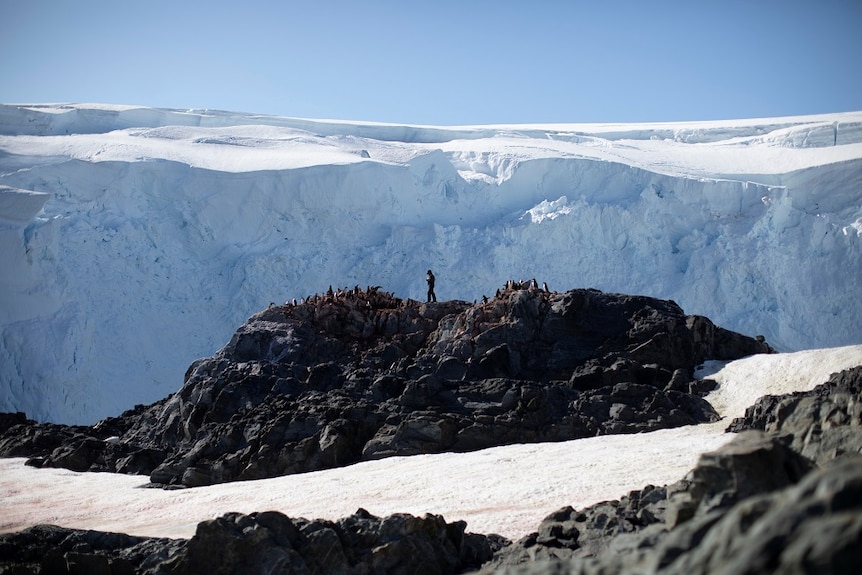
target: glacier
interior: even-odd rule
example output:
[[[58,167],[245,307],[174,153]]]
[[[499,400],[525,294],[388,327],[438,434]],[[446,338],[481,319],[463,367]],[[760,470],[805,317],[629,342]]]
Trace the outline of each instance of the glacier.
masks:
[[[0,104],[0,411],[23,411],[39,421],[88,424],[141,403],[150,403],[177,390],[190,363],[219,349],[245,319],[266,306],[340,287],[378,285],[402,298],[424,299],[424,270],[435,270],[438,298],[473,301],[491,295],[509,279],[536,279],[559,291],[579,287],[673,299],[688,313],[704,315],[723,327],[751,335],[759,334],[781,352],[862,344],[862,111],[799,117],[686,123],[463,126],[413,126],[277,117],[209,110],[178,110],[95,104]]]

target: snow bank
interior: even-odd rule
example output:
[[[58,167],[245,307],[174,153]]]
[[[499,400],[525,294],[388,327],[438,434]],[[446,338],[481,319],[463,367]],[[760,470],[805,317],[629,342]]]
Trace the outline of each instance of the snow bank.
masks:
[[[205,110],[171,110],[95,105],[0,106],[0,185],[38,195],[14,208],[17,220],[0,231],[0,411],[24,411],[35,419],[88,424],[137,404],[154,402],[178,389],[188,364],[219,349],[244,320],[269,304],[323,292],[330,286],[379,285],[401,297],[422,298],[426,269],[435,270],[439,298],[473,301],[492,294],[509,279],[535,278],[558,290],[585,287],[673,299],[688,313],[705,315],[723,327],[765,338],[782,351],[862,343],[862,113],[741,121],[670,124],[423,127],[282,118]]]
[[[0,532],[16,531],[40,523],[149,536],[190,538],[199,522],[232,511],[245,512],[276,510],[294,517],[337,519],[351,514],[361,507],[380,517],[398,512],[442,514],[448,521],[466,520],[469,532],[498,533],[514,540],[535,530],[543,517],[567,504],[577,508],[618,497],[648,484],[661,485],[679,481],[696,463],[700,454],[720,447],[733,437],[722,432],[731,418],[741,416],[754,399],[768,393],[779,394],[810,389],[828,379],[829,374],[862,364],[862,345],[842,348],[755,356],[725,364],[709,363],[701,372],[719,381],[720,387],[708,397],[725,419],[717,423],[632,435],[606,436],[559,443],[505,446],[472,453],[425,455],[364,462],[344,468],[263,480],[170,491],[139,488],[147,482],[145,477],[27,468],[23,459],[0,459],[0,498],[3,502]]]

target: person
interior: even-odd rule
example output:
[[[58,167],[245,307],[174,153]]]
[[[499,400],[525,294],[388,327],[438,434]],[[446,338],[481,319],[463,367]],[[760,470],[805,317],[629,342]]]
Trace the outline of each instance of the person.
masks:
[[[427,272],[426,280],[428,285],[427,299],[428,303],[432,301],[437,302],[435,291],[434,293],[435,281],[435,277],[430,268]]]

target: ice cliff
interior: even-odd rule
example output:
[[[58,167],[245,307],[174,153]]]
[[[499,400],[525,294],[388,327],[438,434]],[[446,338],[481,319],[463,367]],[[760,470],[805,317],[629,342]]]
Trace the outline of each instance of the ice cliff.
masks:
[[[667,124],[475,126],[454,127],[408,126],[298,119],[201,110],[172,110],[100,105],[0,105],[0,411],[24,411],[34,419],[87,424],[140,403],[150,403],[178,389],[189,363],[220,348],[247,317],[269,305],[326,291],[328,287],[379,285],[403,298],[424,299],[424,271],[435,270],[438,298],[472,301],[493,293],[509,279],[536,279],[554,290],[580,287],[674,299],[687,313],[704,315],[723,327],[751,335],[761,334],[779,351],[862,343],[862,113],[736,121]]]

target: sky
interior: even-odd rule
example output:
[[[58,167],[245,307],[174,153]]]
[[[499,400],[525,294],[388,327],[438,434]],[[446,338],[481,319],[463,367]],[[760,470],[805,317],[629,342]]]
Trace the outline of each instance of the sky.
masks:
[[[400,0],[332,1],[250,0],[245,2],[153,0],[144,3],[103,0],[0,0],[0,103],[77,102],[223,110],[306,118],[435,125],[566,122],[654,122],[759,118],[862,110],[862,74],[858,74],[862,45],[862,3],[856,0],[776,1],[707,0],[703,1],[466,1],[404,2]]]

